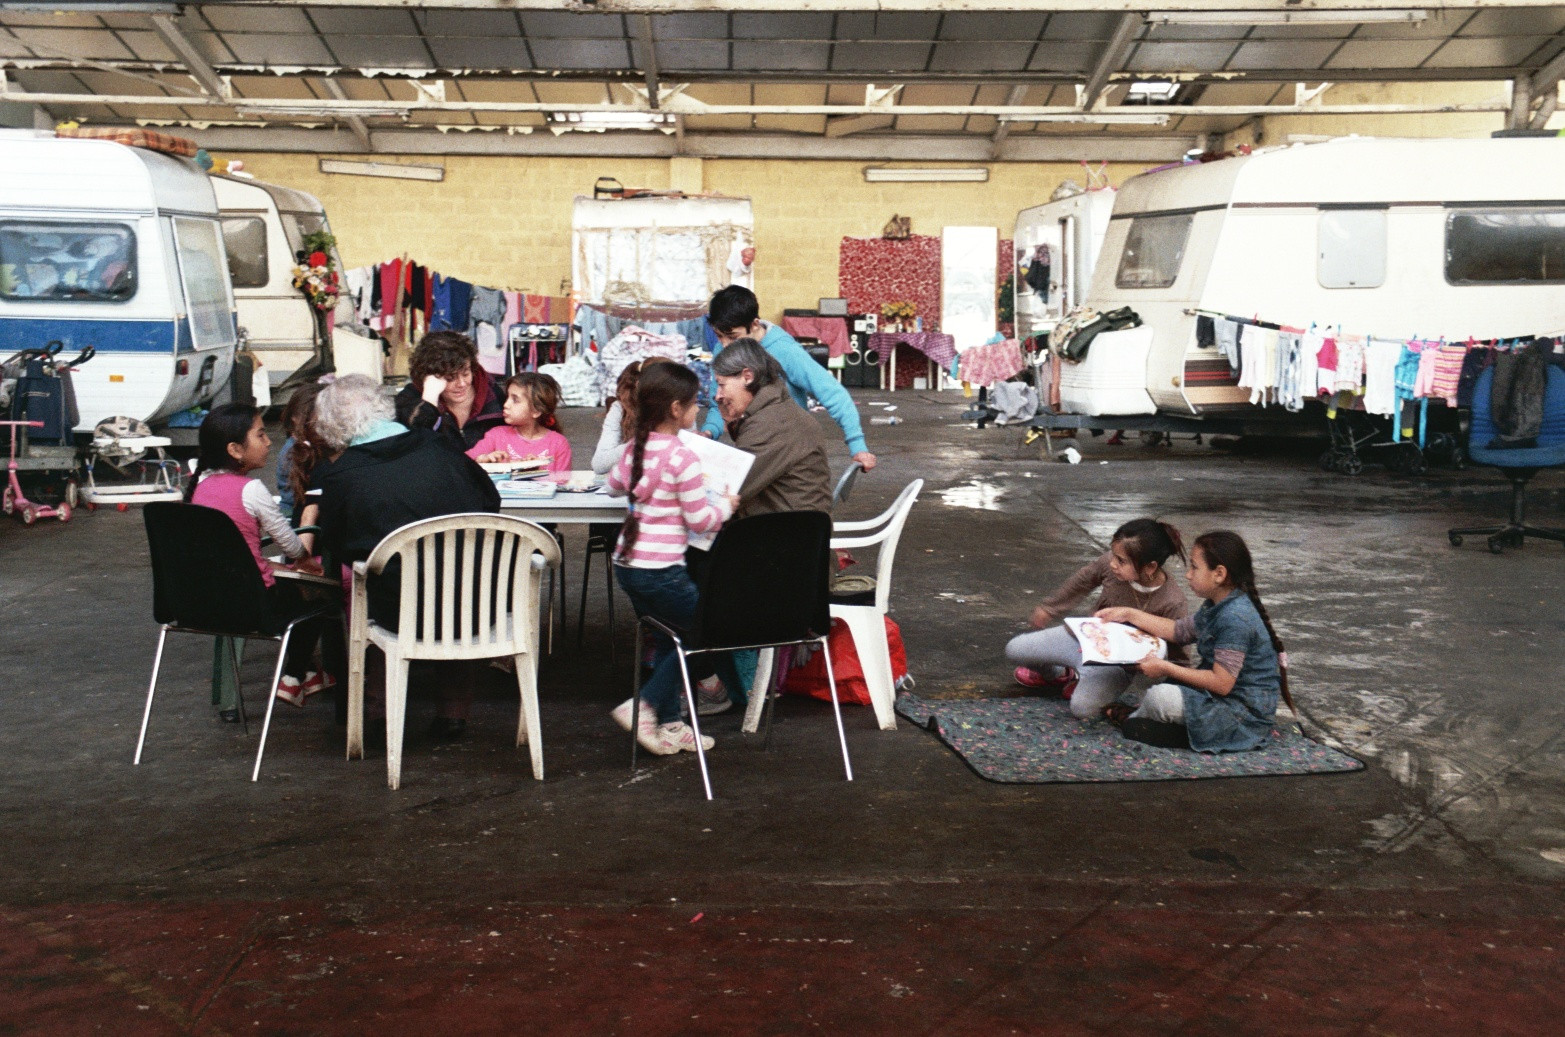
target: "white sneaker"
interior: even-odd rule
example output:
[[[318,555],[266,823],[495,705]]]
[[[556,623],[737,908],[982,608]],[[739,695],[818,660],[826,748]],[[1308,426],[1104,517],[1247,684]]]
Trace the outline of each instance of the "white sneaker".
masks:
[[[695,731],[682,720],[659,726],[657,732],[663,747],[662,754],[671,754],[683,751],[696,752]],[[716,744],[713,738],[703,735],[701,739],[701,748],[706,751],[712,750]]]
[[[697,684],[697,712],[699,716],[717,715],[726,711],[733,705],[726,689],[715,675]]]
[[[655,710],[646,703],[642,703],[639,713],[639,721],[637,733],[637,742],[645,751],[658,755],[671,755],[679,751],[678,747],[670,747],[663,737],[655,716]],[[631,722],[634,706],[634,699],[629,699],[611,711],[611,715],[617,724],[627,731],[631,730]]]

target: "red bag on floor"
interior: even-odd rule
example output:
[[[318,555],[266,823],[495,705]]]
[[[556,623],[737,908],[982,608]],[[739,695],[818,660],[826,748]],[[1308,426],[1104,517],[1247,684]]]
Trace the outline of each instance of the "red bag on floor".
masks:
[[[834,617],[827,644],[840,703],[866,706],[871,704],[862,668],[846,623]],[[792,669],[787,675],[783,686],[785,691],[830,701],[825,662],[821,652],[816,651],[804,665]],[[908,675],[906,653],[898,625],[888,617],[884,617],[894,683]]]

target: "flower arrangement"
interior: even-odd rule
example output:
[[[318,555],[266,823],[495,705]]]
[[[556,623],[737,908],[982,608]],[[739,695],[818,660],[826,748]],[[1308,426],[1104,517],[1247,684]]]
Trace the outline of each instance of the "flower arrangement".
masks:
[[[304,238],[301,263],[293,268],[293,285],[303,293],[314,308],[320,311],[329,311],[334,307],[342,289],[340,276],[331,257],[331,251],[335,245],[335,237],[326,231],[317,231]]]
[[[894,301],[881,304],[880,312],[883,322],[883,329],[890,331],[906,330],[912,327],[917,313],[917,305],[909,301]]]

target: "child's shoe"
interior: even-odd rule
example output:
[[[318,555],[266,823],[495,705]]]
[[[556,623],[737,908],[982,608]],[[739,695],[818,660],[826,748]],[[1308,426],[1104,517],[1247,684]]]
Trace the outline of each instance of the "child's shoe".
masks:
[[[648,747],[650,751],[672,754],[682,751],[696,752],[695,731],[681,720],[659,726],[657,733],[663,747],[660,751]],[[701,739],[701,749],[708,751],[714,748],[715,742],[713,738],[703,735]]]
[[[329,673],[312,671],[306,674],[301,686],[304,696],[310,696],[335,687],[336,681]]]
[[[646,751],[658,755],[671,755],[679,751],[678,747],[671,747],[666,743],[656,719],[655,711],[644,702],[639,712],[636,736],[638,744]],[[634,700],[628,699],[612,711],[611,715],[617,724],[627,731],[631,730]]]
[[[697,686],[697,712],[699,716],[715,715],[725,712],[732,706],[732,702],[720,679],[714,675],[700,682]]]
[[[283,676],[275,692],[278,698],[287,703],[296,707],[303,707],[305,703],[305,694],[300,680],[294,677]]]
[[[1036,689],[1045,687],[1051,680],[1046,675],[1035,669],[1024,666],[1017,666],[1014,671],[1014,676],[1016,683],[1024,687]]]

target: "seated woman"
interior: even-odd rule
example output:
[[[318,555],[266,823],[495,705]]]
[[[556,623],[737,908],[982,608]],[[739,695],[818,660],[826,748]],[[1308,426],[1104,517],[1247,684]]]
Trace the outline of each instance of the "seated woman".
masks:
[[[735,518],[778,512],[812,510],[830,512],[832,503],[831,472],[817,421],[796,404],[788,390],[781,365],[754,339],[742,338],[725,347],[713,360],[713,372],[718,384],[716,403],[735,446],[756,456],[739,494],[741,502]]]
[[[497,488],[480,467],[449,445],[449,438],[424,428],[407,429],[392,419],[392,405],[376,382],[364,375],[347,375],[323,389],[316,401],[314,425],[321,446],[331,458],[314,468],[310,498],[318,502],[321,551],[346,568],[367,558],[386,535],[409,522],[463,512],[498,512],[500,503]],[[462,736],[473,697],[471,673],[442,683],[439,714],[429,730],[436,738],[451,739]],[[399,573],[390,568],[369,586],[369,613],[380,626],[396,629],[399,597]],[[380,678],[366,685],[383,693],[383,670],[376,666],[368,672]],[[370,653],[370,663],[384,665],[377,653]]]
[[[471,449],[492,429],[502,424],[505,392],[479,364],[476,345],[465,335],[447,331],[426,334],[410,356],[410,381],[395,397],[395,419],[408,429],[421,428],[437,431],[458,453]]]

